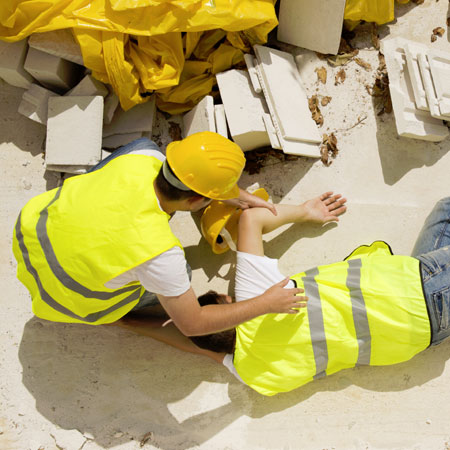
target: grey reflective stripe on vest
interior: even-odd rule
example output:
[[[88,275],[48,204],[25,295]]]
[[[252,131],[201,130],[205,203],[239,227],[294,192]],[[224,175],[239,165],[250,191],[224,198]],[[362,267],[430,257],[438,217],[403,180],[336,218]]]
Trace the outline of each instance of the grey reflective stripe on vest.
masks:
[[[87,298],[94,298],[98,300],[109,300],[123,293],[136,290],[136,286],[127,286],[129,287],[119,289],[113,292],[99,291],[93,291],[87,288],[72,278],[63,268],[60,264],[57,258],[47,233],[48,208],[59,198],[62,187],[60,187],[52,200],[41,212],[36,228],[36,232],[47,262],[53,273],[60,283],[67,288]]]
[[[328,353],[321,302],[317,281],[316,283],[315,277],[319,272],[318,268],[314,268],[305,272],[305,276],[301,278],[304,284],[305,295],[308,297],[307,308],[310,329],[311,339],[316,368],[314,379],[317,379],[325,376],[328,363]]]
[[[50,307],[61,313],[78,320],[89,323],[93,323],[123,306],[124,306],[136,300],[140,297],[140,287],[118,303],[105,310],[90,314],[84,317],[78,315],[61,305],[50,296],[43,286],[36,270],[31,263],[28,251],[25,245],[23,235],[21,231],[21,214],[19,214],[15,229],[16,236],[22,255],[25,265],[28,271],[33,277],[37,285],[42,300]]]
[[[370,364],[371,348],[371,337],[366,307],[361,287],[361,273],[362,259],[352,259],[347,261],[349,266],[346,285],[349,290],[352,307],[353,318],[358,346],[358,352],[357,365],[366,365]]]

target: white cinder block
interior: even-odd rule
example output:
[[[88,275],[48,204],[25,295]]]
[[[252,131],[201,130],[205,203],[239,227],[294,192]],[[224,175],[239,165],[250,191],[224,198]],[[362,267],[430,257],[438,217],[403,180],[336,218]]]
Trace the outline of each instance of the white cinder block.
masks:
[[[109,94],[105,97],[104,102],[104,124],[110,124],[114,116],[114,114],[119,104],[119,99],[112,89],[113,88],[108,88],[109,92]]]
[[[102,143],[102,147],[108,149],[115,149],[123,146],[143,136],[141,132],[137,132],[135,133],[121,134],[109,136],[110,137],[103,138]]]
[[[150,99],[145,103],[140,104],[133,107],[130,110],[126,111],[118,107],[110,124],[106,124],[103,129],[103,137],[106,137],[118,134],[126,134],[138,132],[151,132],[153,125],[153,121],[155,113],[155,97],[153,94]]]
[[[228,133],[226,117],[224,108],[223,104],[216,104],[218,105],[214,105],[214,113],[215,117],[216,129],[217,133],[218,133],[227,138],[228,138]]]
[[[14,43],[5,42],[0,40],[0,77],[9,84],[18,87],[28,89],[34,81],[33,77],[23,68],[28,49],[27,40],[25,39]]]
[[[98,163],[101,157],[103,114],[103,96],[86,96],[80,97],[72,96],[66,97],[49,97],[45,162],[49,170],[54,170],[50,166],[92,166]]]
[[[216,74],[216,77],[224,107],[229,130],[233,140],[240,146],[243,151],[251,150],[270,145],[270,140],[263,121],[263,116],[266,112],[262,94],[256,93],[252,88],[249,75],[247,71],[237,70],[231,70]]]
[[[274,116],[279,127],[283,138],[289,140],[297,140],[318,143],[322,140],[316,125],[312,118],[307,99],[294,58],[291,54],[267,47],[256,45],[254,47],[258,61],[257,68],[261,76],[260,80],[270,111]]]
[[[194,108],[183,116],[183,137],[186,137],[198,132],[207,131],[216,132],[215,115],[214,111],[213,96],[205,96]]]
[[[269,136],[271,146],[276,149],[281,149],[282,151],[282,147],[273,124],[271,114],[267,113],[263,115],[263,119],[267,132]]]
[[[441,114],[446,115],[450,115],[450,54],[448,53],[438,51],[434,49],[427,53],[427,57],[431,72]]]
[[[62,93],[73,87],[80,79],[84,69],[80,66],[69,61],[47,53],[42,52],[33,48],[29,48],[28,54],[25,63],[24,68],[41,84],[49,89]]]
[[[91,75],[86,75],[75,87],[68,91],[65,95],[68,96],[95,96],[99,95],[105,98],[109,93],[109,92],[105,85],[101,82],[97,80]]]
[[[403,40],[398,43],[403,45],[406,57],[410,77],[413,89],[416,106],[417,108],[425,111],[429,111],[429,108],[424,85],[420,71],[418,59],[418,54],[427,50],[426,46],[409,41],[403,42]]]
[[[428,112],[417,109],[415,105],[415,101],[405,54],[403,47],[404,43],[395,39],[382,41],[381,46],[386,61],[386,65],[389,77],[389,86],[396,123],[398,134],[401,136],[425,140],[436,142],[445,139],[449,134],[448,129],[443,122],[432,117]]]
[[[343,22],[346,0],[280,0],[279,17],[279,23],[277,31],[277,37],[279,41],[285,42],[325,54],[337,54],[339,48]]]
[[[45,125],[47,124],[48,106],[48,101],[50,97],[58,96],[59,95],[38,85],[32,84],[28,90],[24,92],[21,102],[18,109],[18,112],[32,120]]]
[[[253,55],[246,53],[245,55],[244,53],[244,58],[253,88],[256,93],[261,93],[262,91],[257,72],[255,65],[256,60]]]
[[[41,51],[73,62],[80,65],[84,65],[81,50],[72,33],[71,29],[63,29],[41,33],[33,33],[29,39],[29,46]]]

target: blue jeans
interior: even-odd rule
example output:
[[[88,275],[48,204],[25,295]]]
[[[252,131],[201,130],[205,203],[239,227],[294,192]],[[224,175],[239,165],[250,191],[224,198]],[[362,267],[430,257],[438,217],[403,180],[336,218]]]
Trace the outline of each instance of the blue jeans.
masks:
[[[425,298],[430,319],[432,339],[430,344],[437,345],[450,335],[450,196],[438,202],[426,220],[414,247],[412,255],[421,261],[421,272]]]
[[[155,150],[160,152],[165,155],[164,151],[162,151],[156,143],[147,138],[143,137],[136,140],[124,146],[119,148],[113,152],[106,158],[89,170],[90,173],[103,167],[111,161],[119,156],[143,150]],[[154,306],[159,304],[159,301],[155,293],[145,291],[138,303],[131,311],[135,311],[150,306]],[[188,263],[185,263],[190,281],[192,278],[192,270]]]

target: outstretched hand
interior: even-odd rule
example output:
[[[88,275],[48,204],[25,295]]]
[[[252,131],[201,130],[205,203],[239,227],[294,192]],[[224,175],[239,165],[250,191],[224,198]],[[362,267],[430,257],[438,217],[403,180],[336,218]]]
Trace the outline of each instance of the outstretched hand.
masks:
[[[335,222],[339,221],[338,216],[342,215],[346,210],[345,202],[348,201],[339,194],[334,194],[330,191],[325,193],[320,196],[310,200],[306,201],[303,205],[305,209],[307,221],[320,224],[325,224],[331,222]]]

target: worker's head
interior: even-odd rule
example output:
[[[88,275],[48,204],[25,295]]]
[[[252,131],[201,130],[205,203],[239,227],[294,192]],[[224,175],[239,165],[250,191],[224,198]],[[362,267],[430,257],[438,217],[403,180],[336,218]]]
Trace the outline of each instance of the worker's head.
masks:
[[[237,184],[245,164],[244,154],[238,145],[217,133],[209,132],[200,132],[189,136],[180,141],[175,141],[169,144],[166,150],[166,160],[162,168],[162,175],[170,186],[181,192],[181,199],[193,194],[210,199],[224,200],[239,197],[239,189]]]
[[[227,330],[220,332],[202,336],[191,336],[190,338],[198,347],[215,352],[222,353],[220,352],[230,353],[234,352],[236,334],[236,330],[234,329]],[[201,306],[231,303],[232,301],[231,297],[223,294],[219,294],[214,291],[209,291],[197,298]]]

